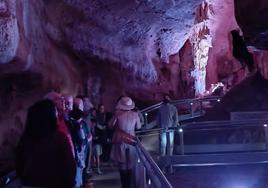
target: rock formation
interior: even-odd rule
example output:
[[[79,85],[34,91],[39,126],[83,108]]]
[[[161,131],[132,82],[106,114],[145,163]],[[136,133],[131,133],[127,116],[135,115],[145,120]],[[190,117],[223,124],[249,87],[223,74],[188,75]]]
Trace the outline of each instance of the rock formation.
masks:
[[[143,106],[157,102],[161,99],[163,93],[168,93],[174,98],[190,98],[204,94],[210,89],[210,85],[219,82],[233,86],[247,75],[241,65],[232,55],[232,42],[230,31],[238,28],[234,16],[233,0],[205,0],[159,0],[155,1],[145,0],[56,0],[2,0],[0,4],[0,79],[1,86],[0,91],[1,114],[0,119],[0,159],[10,157],[17,141],[8,135],[19,135],[23,129],[26,111],[29,105],[43,96],[50,90],[56,90],[64,94],[88,94],[95,105],[102,102],[111,110],[117,97],[123,94],[128,95],[135,99],[136,103]]]

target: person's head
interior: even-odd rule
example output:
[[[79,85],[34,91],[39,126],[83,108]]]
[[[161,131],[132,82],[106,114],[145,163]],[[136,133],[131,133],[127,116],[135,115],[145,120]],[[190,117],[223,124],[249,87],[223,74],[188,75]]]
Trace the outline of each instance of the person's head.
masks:
[[[65,108],[67,111],[68,112],[72,111],[73,109],[73,102],[74,104],[73,100],[74,102],[73,96],[66,96],[64,97],[65,101]]]
[[[74,109],[76,108],[82,110],[80,111],[84,111],[84,106],[82,98],[80,98],[76,97],[74,100],[74,107],[73,105]]]
[[[116,109],[119,110],[131,110],[135,108],[135,104],[131,98],[129,97],[122,97],[118,102],[116,106]]]
[[[102,113],[105,111],[105,108],[103,104],[99,104],[98,107],[98,111]]]
[[[35,104],[28,109],[28,112],[26,120],[25,131],[25,135],[29,137],[39,139],[39,138],[43,138],[54,133],[56,131],[57,127],[57,111],[54,102],[48,99],[46,99],[35,103]]]
[[[70,117],[76,121],[79,122],[82,120],[84,114],[82,113],[84,112],[77,108],[74,108],[73,111],[70,112]]]
[[[64,114],[63,113],[65,110],[64,97],[59,93],[52,91],[45,95],[44,99],[48,99],[54,102],[55,105],[57,109],[60,114]]]
[[[94,107],[89,98],[90,97],[83,97],[84,111],[88,112],[89,111]]]
[[[94,118],[95,116],[96,118],[97,110],[96,108],[92,108],[91,110],[91,114]]]
[[[170,103],[171,101],[171,99],[169,95],[164,95],[163,100],[164,103]]]

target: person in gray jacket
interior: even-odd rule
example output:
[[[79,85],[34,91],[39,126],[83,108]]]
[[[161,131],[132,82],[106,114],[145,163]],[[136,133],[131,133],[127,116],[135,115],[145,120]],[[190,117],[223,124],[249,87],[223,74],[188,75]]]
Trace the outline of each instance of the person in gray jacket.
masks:
[[[174,127],[178,125],[178,115],[177,108],[169,102],[171,102],[170,96],[166,95],[165,94],[163,102],[160,107],[158,111],[157,118],[157,123],[160,128],[164,128],[165,129],[161,131],[160,136],[160,154],[161,156],[165,156],[167,154],[172,155],[174,146],[174,130],[167,130],[171,127]],[[170,141],[170,146],[169,150],[167,149],[168,137]],[[169,151],[170,153],[167,152]]]

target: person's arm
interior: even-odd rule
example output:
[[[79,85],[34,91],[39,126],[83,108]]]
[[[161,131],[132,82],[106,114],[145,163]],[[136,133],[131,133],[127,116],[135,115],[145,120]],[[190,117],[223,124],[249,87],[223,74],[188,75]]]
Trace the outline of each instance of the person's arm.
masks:
[[[111,129],[113,129],[115,126],[117,122],[117,118],[114,114],[113,116],[110,120],[108,124],[108,127]]]
[[[136,113],[136,119],[137,119],[135,127],[136,131],[138,129],[141,129],[141,121],[137,112]]]

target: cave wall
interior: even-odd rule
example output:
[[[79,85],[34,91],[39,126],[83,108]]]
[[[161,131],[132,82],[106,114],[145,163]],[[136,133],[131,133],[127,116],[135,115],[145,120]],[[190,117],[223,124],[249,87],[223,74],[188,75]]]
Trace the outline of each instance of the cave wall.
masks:
[[[202,80],[202,90],[209,90],[211,84],[230,79],[231,85],[236,83],[244,77],[244,73],[239,74],[234,81],[232,77],[234,71],[240,68],[238,62],[232,57],[231,40],[229,32],[237,27],[233,14],[233,5],[231,0],[206,0],[206,3],[201,4],[202,0],[175,0],[144,1],[102,0],[98,1],[76,0],[6,0],[0,2],[0,83],[1,109],[6,109],[0,116],[0,160],[12,156],[17,140],[23,129],[26,111],[29,105],[43,96],[52,89],[68,95],[88,94],[94,104],[104,103],[109,111],[113,110],[115,100],[121,95],[130,95],[141,108],[160,101],[164,93],[169,94],[175,99],[184,98],[192,98],[196,96],[195,78],[192,73],[196,69],[194,58],[197,49],[202,50],[202,45],[196,47],[192,38],[199,36],[211,35],[212,41],[212,46],[206,49],[205,66],[200,68],[200,74],[205,74]],[[10,135],[14,135],[17,139],[13,140]]]
[[[19,0],[12,0],[10,1],[1,1],[0,6],[0,85],[0,107],[1,111],[0,124],[0,160],[2,161],[14,157],[14,150],[17,142],[23,130],[27,108],[35,101],[43,97],[45,93],[51,90],[59,90],[63,93],[76,94],[81,87],[80,75],[75,63],[76,59],[53,41],[49,35],[46,28],[48,22],[45,13],[45,6],[43,1]],[[4,165],[9,166],[9,162],[5,162]]]

